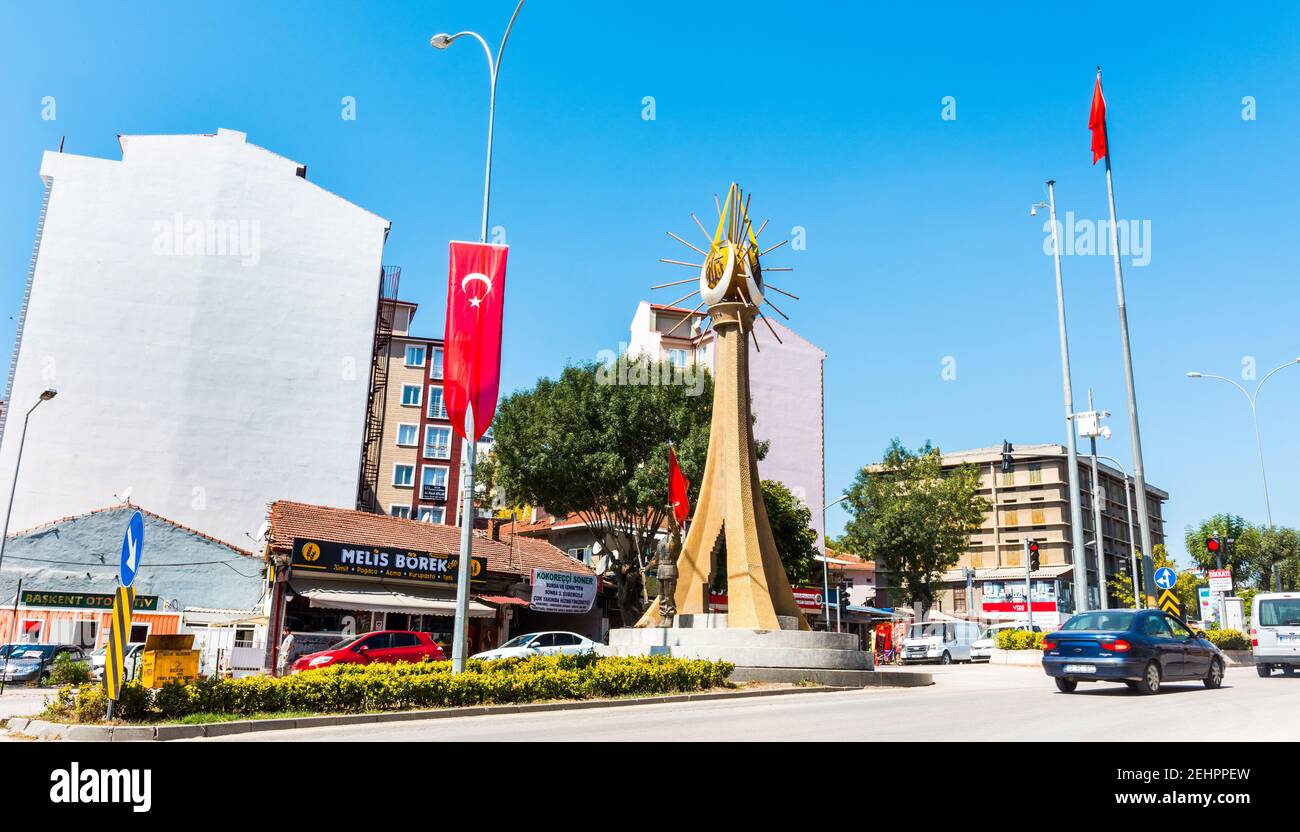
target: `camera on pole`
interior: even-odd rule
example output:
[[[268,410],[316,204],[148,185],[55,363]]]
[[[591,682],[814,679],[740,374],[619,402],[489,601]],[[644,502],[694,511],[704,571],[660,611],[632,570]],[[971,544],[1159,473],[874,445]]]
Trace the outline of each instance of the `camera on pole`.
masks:
[[[1009,441],[1004,440],[1003,445],[1001,459],[1001,469],[1002,473],[1010,473],[1013,469],[1013,456],[1012,458],[1013,446]]]

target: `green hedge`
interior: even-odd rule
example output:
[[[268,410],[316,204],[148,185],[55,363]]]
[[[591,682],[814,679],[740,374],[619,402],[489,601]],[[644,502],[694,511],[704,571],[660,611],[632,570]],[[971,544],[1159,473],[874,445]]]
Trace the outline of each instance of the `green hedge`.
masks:
[[[448,662],[439,662],[332,666],[280,678],[257,676],[235,679],[206,678],[191,682],[173,682],[151,692],[135,682],[127,683],[114,715],[128,721],[175,719],[194,713],[247,714],[283,711],[305,711],[317,713],[362,712],[524,702],[557,699],[581,699],[705,690],[724,685],[734,666],[729,663],[656,657],[557,656],[467,662],[465,673],[453,676]],[[47,716],[65,721],[92,722],[103,720],[107,703],[100,685],[62,688],[47,708]]]
[[[1045,633],[1039,632],[1029,632],[1012,629],[1005,629],[997,632],[995,642],[997,648],[1005,650],[1041,650]]]
[[[1251,650],[1250,639],[1242,631],[1234,629],[1217,629],[1205,631],[1204,636],[1222,650]]]

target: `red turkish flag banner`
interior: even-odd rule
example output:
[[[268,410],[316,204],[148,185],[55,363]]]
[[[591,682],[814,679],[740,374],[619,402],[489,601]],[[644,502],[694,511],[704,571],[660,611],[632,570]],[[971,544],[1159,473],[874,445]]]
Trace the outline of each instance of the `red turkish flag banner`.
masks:
[[[689,482],[683,473],[679,465],[674,450],[670,447],[669,452],[670,471],[669,494],[669,501],[672,506],[675,519],[679,525],[683,524],[689,516],[690,508],[688,496]]]
[[[476,440],[484,434],[493,419],[498,398],[507,254],[508,246],[452,241],[450,245],[450,258],[444,353],[444,400],[454,430],[467,440]],[[474,422],[474,437],[465,435],[466,411],[472,405]]]
[[[1098,72],[1091,106],[1089,126],[1092,132],[1092,140],[1093,164],[1108,155],[1106,116],[1106,105],[1102,89],[1100,72]]]

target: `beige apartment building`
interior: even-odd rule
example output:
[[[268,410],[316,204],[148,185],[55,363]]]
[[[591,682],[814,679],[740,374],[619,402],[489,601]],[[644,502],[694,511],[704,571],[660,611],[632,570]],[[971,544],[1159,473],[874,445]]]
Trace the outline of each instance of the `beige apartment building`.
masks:
[[[1024,541],[1038,541],[1041,568],[1031,576],[1032,608],[1038,622],[1056,624],[1075,608],[1066,448],[1058,444],[1015,445],[1011,470],[1003,473],[1001,445],[942,455],[945,469],[972,463],[980,472],[980,494],[992,507],[956,567],[943,575],[945,587],[933,609],[948,614],[985,620],[1022,620],[1026,617]],[[1133,539],[1139,536],[1134,486],[1125,473],[1099,461],[1101,536],[1107,577],[1129,570],[1131,548],[1128,506],[1133,505]],[[1089,580],[1089,606],[1095,608],[1100,600],[1096,559],[1091,458],[1081,452],[1078,459],[1083,531]],[[1163,507],[1170,494],[1147,483],[1147,498],[1153,546],[1164,542]],[[972,592],[968,598],[966,568],[973,568]],[[879,583],[889,585],[887,575]]]

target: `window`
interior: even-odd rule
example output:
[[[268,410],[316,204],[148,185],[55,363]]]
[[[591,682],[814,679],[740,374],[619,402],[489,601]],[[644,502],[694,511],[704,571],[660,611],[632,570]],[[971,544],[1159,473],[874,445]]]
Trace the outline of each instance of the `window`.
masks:
[[[1032,484],[1040,484],[1043,482],[1042,471],[1042,467],[1041,463],[1030,463],[1028,467],[1029,473],[1029,482]]]
[[[441,524],[445,523],[445,513],[446,511],[444,507],[429,507],[425,506],[419,508],[417,518],[419,521]]]
[[[551,633],[544,633],[537,637],[538,638],[529,645],[531,647],[552,647],[556,645],[557,634]]]
[[[440,380],[443,378],[443,350],[440,348],[432,348],[429,375],[429,379]]]
[[[397,437],[396,441],[398,446],[407,447],[415,447],[418,443],[418,434],[419,426],[416,424],[398,424]]]
[[[1003,472],[999,475],[1001,480],[1000,484],[1004,486],[1014,486],[1015,482],[1014,474],[1014,470],[1011,471]]]
[[[681,349],[673,349],[668,351],[669,363],[676,368],[684,368],[688,366],[688,355],[686,351]]]
[[[358,648],[363,646],[371,650],[378,650],[390,648],[391,642],[391,634],[387,633],[380,633],[368,637],[358,644]]]
[[[574,646],[580,644],[580,640],[576,635],[565,633],[558,633],[554,635],[555,642],[555,646]]]
[[[428,417],[432,419],[440,419],[444,420],[448,418],[448,414],[445,405],[443,393],[443,388],[438,386],[430,386],[428,392]]]
[[[151,624],[132,624],[128,644],[143,644],[147,639],[151,628]]]
[[[965,612],[967,599],[965,587],[956,587],[953,592],[954,612]]]
[[[418,646],[419,640],[415,634],[411,633],[391,633],[391,647],[396,648],[405,648]]]
[[[1156,614],[1147,617],[1142,624],[1142,629],[1143,633],[1150,636],[1168,638],[1171,634],[1163,616]]]
[[[425,360],[425,346],[407,345],[405,351],[405,365],[408,367],[420,367],[424,366]]]
[[[421,385],[404,384],[402,387],[402,406],[419,406],[421,402]]]
[[[1013,527],[1019,525],[1018,512],[1017,510],[1008,510],[1005,514],[1005,524]]]
[[[398,464],[394,466],[393,485],[397,487],[413,487],[414,465]]]
[[[390,516],[397,518],[409,519],[411,515],[411,511],[410,506],[401,504],[394,504],[390,506]]]
[[[1046,523],[1044,510],[1040,508],[1036,508],[1031,510],[1031,525],[1043,525]]]
[[[426,426],[424,457],[435,459],[450,459],[451,427]]]
[[[1173,637],[1181,639],[1190,638],[1192,634],[1190,630],[1174,618],[1166,616],[1166,625],[1172,629]]]

